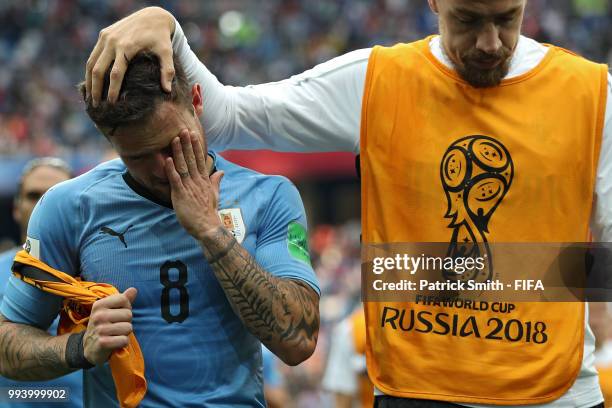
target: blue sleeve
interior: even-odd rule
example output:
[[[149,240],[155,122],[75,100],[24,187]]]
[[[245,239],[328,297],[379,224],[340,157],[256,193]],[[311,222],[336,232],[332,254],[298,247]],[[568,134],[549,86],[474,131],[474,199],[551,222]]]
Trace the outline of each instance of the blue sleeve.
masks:
[[[0,254],[0,304],[4,294],[4,290],[7,283],[11,275],[11,268],[15,254],[22,248],[17,247]]]
[[[320,295],[320,291],[318,281],[310,263],[310,257],[308,247],[307,222],[303,205],[298,191],[290,182],[283,178],[281,182],[276,185],[271,195],[270,201],[259,228],[256,253],[256,260],[266,271],[278,277],[289,278],[303,281],[310,286]]]
[[[72,275],[76,275],[78,262],[76,247],[76,227],[79,223],[80,216],[76,197],[70,191],[71,184],[67,186],[62,183],[49,190],[41,199],[34,209],[29,222],[25,247],[31,255],[47,264],[53,268]],[[6,287],[0,310],[1,314],[11,321],[36,326],[46,330],[51,324],[59,312],[61,306],[62,298],[45,292],[25,283],[19,279],[11,276]]]

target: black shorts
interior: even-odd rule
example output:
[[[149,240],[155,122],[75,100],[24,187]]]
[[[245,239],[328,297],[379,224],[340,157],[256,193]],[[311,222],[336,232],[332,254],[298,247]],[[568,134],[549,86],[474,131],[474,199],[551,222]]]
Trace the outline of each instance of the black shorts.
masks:
[[[439,401],[405,398],[401,398],[389,396],[375,396],[374,408],[448,408],[455,407],[453,408],[461,407],[465,408],[464,406],[452,403]],[[604,408],[604,404],[602,403],[592,407],[593,408]]]

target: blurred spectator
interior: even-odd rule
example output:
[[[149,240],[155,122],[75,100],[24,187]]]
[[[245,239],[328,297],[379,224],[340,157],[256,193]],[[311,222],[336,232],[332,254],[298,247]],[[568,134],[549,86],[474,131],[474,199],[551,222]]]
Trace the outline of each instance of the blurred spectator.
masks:
[[[284,365],[280,367],[287,393],[291,396],[284,407],[295,408],[308,408],[312,407],[323,408],[336,406],[334,396],[322,389],[321,383],[329,357],[330,344],[334,342],[337,333],[334,328],[355,310],[360,310],[362,306],[360,302],[360,227],[358,222],[354,221],[338,226],[320,225],[312,228],[310,244],[312,262],[320,282],[322,294],[320,305],[321,322],[317,347],[312,357],[297,367],[289,367]]]
[[[334,394],[334,408],[350,408],[354,407],[365,408],[372,408],[374,404],[374,387],[367,374],[366,359],[365,355],[366,349],[366,331],[364,309],[360,303],[353,313],[335,328],[329,352],[327,367],[322,382],[322,387]]]
[[[35,240],[26,239],[28,223],[34,207],[45,192],[54,185],[72,178],[72,171],[66,162],[57,158],[47,157],[35,159],[29,162],[23,170],[14,202],[13,215],[20,227],[21,237],[21,242],[25,242],[24,248],[35,255],[38,246]],[[41,388],[45,387],[51,389],[66,388],[68,396],[68,405],[62,404],[69,408],[79,408],[83,407],[82,388],[82,374],[79,370],[67,375],[50,381],[27,383],[10,380],[0,376],[0,388],[11,389],[32,387]],[[5,287],[11,275],[11,267],[15,254],[22,248],[16,247],[0,254],[0,303],[1,303]],[[6,408],[14,407],[25,408],[35,408],[41,405],[34,402],[25,403],[5,401],[2,406]],[[53,323],[49,329],[49,333],[56,334],[59,317]]]

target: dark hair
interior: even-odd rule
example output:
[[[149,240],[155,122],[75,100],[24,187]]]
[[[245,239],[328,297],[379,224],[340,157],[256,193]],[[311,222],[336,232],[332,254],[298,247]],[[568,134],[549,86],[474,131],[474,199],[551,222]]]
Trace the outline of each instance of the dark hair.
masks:
[[[93,106],[91,98],[86,98],[85,83],[80,83],[79,88],[86,105],[86,112],[96,125],[110,135],[120,126],[132,125],[146,122],[156,110],[162,102],[167,101],[187,105],[191,100],[190,87],[183,69],[177,58],[174,57],[175,76],[173,80],[171,93],[165,92],[161,86],[161,71],[158,56],[148,52],[141,52],[132,58],[128,65],[116,103],[109,103],[107,99],[112,65],[105,74],[101,100],[97,107]]]
[[[42,157],[33,159],[26,163],[23,169],[18,182],[17,188],[17,192],[16,197],[20,197],[23,186],[23,183],[26,177],[31,173],[38,168],[43,167],[49,167],[61,171],[65,172],[68,177],[71,178],[74,176],[73,171],[69,164],[61,158],[53,157]]]

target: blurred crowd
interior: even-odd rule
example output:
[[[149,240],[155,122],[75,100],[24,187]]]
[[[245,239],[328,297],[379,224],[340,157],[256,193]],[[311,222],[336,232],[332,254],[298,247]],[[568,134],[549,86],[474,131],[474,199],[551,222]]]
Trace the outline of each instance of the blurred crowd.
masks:
[[[321,286],[320,317],[321,321],[317,348],[313,356],[299,366],[291,367],[285,365],[276,358],[274,362],[281,378],[278,387],[291,397],[282,406],[293,408],[323,407],[335,407],[334,397],[330,391],[324,389],[322,382],[327,365],[332,337],[338,324],[361,305],[360,223],[355,220],[338,226],[320,225],[310,230],[310,249],[312,262]]]
[[[75,86],[83,79],[85,62],[101,28],[146,5],[159,5],[171,11],[180,21],[194,51],[225,84],[242,85],[280,80],[349,50],[383,44],[414,40],[436,31],[436,21],[425,0],[177,0],[173,1],[107,0],[0,0],[0,157],[54,155],[61,156],[103,154],[108,147],[86,116]],[[350,222],[339,226],[320,225],[311,229],[311,252],[322,290],[320,339],[315,355],[301,366],[291,368],[276,362],[282,381],[281,388],[291,396],[291,405],[295,407],[333,406],[332,397],[321,389],[332,330],[338,322],[350,315],[360,301],[359,222]],[[560,45],[600,62],[612,62],[612,0],[530,0],[523,30],[524,34],[542,41]]]
[[[99,152],[107,146],[84,114],[75,85],[83,79],[85,62],[101,28],[146,5],[160,5],[172,11],[182,24],[192,47],[224,83],[238,85],[279,80],[349,50],[381,44],[413,40],[436,31],[435,18],[429,11],[426,0],[206,0],[147,1],[139,0],[4,0],[0,2],[0,155],[66,155]],[[525,35],[564,46],[599,61],[606,62],[611,59],[612,26],[608,24],[611,11],[610,0],[530,0],[524,31]]]

